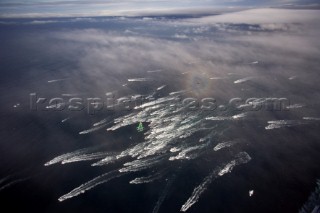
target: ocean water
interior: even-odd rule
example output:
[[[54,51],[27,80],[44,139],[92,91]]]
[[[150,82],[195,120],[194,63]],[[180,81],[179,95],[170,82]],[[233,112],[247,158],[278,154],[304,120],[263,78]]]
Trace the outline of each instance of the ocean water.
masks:
[[[114,17],[104,18],[14,19],[1,20],[0,28],[1,106],[0,195],[2,208],[14,211],[21,208],[35,212],[281,212],[298,212],[314,189],[320,176],[319,111],[319,58],[320,48],[316,39],[318,22],[304,19],[279,23],[275,19],[269,23],[234,23],[208,22],[201,17],[138,17],[132,18]],[[137,129],[140,123],[144,126],[142,132]],[[304,11],[306,18],[313,12]]]

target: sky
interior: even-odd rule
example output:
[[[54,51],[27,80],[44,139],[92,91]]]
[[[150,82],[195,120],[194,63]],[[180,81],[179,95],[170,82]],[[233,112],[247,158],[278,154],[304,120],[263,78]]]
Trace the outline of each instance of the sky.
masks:
[[[0,17],[11,18],[34,17],[59,17],[82,16],[108,16],[121,15],[119,16],[141,15],[145,14],[149,15],[163,13],[168,13],[168,11],[186,11],[190,13],[194,10],[204,9],[204,13],[211,9],[254,7],[264,7],[290,5],[305,5],[316,4],[317,0],[177,0],[173,1],[159,0],[108,0],[93,1],[75,0],[32,0],[28,1],[24,0],[0,0]]]

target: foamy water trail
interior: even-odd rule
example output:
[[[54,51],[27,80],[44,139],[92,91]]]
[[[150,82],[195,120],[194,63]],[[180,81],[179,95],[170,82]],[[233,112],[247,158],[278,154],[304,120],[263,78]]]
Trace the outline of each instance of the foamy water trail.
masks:
[[[83,161],[88,161],[100,159],[104,158],[108,155],[110,155],[110,153],[108,152],[96,152],[98,153],[83,154],[77,155],[70,158],[66,159],[61,162],[63,164],[71,163]]]
[[[234,114],[233,112],[215,112],[216,117],[208,117],[214,114],[210,111],[189,111],[186,106],[178,105],[174,108],[170,106],[176,103],[176,100],[179,95],[186,92],[186,90],[182,90],[171,93],[167,96],[155,99],[156,93],[152,94],[149,101],[135,107],[135,110],[114,119],[111,126],[106,130],[111,131],[116,131],[124,127],[135,127],[141,122],[145,122],[145,131],[138,133],[143,135],[143,140],[125,147],[117,153],[111,153],[102,151],[98,152],[87,149],[65,154],[57,157],[45,164],[46,166],[56,163],[70,163],[80,161],[99,160],[91,164],[91,166],[103,166],[122,161],[126,159],[131,158],[129,162],[124,163],[119,169],[115,175],[119,173],[123,174],[132,173],[143,171],[148,175],[141,177],[136,177],[131,180],[129,184],[136,184],[149,183],[158,180],[163,180],[167,173],[160,170],[161,166],[168,163],[172,164],[180,164],[180,162],[196,159],[214,149],[216,151],[234,145],[235,142],[227,142],[213,145],[227,129],[224,123],[234,122],[247,116],[247,113]],[[225,164],[223,168],[219,168],[216,172],[210,174],[203,184],[194,190],[194,194],[181,209],[186,210],[196,202],[209,183],[215,178],[230,172],[237,165],[241,163],[240,157],[236,157],[229,164]],[[69,193],[59,198],[60,201],[76,196],[96,186],[109,180],[109,176],[114,176],[107,173],[92,180],[80,186]],[[85,134],[96,131],[109,125],[105,119],[93,124],[93,128],[80,132],[80,134]],[[155,213],[158,211],[166,195],[161,195],[154,209]],[[117,100],[125,101],[129,98],[135,97],[140,99],[140,95],[128,95]],[[197,134],[201,134],[201,138],[194,138]],[[220,121],[213,124],[209,120]]]
[[[145,78],[135,78],[133,79],[128,79],[129,82],[141,82],[150,81],[153,79]]]
[[[304,120],[311,120],[316,121],[320,121],[320,118],[316,117],[303,117]]]
[[[218,151],[218,150],[233,146],[236,144],[237,144],[241,141],[235,140],[233,141],[229,141],[217,144],[214,148],[214,151]]]
[[[234,80],[234,84],[244,83],[244,82],[254,79],[254,77],[244,77],[246,78],[239,79],[235,81]]]
[[[290,127],[302,125],[303,125],[311,123],[303,120],[277,120],[275,121],[268,121],[268,123],[269,125],[265,127],[266,130],[277,129],[277,128]]]
[[[79,96],[81,94],[71,93],[64,93],[60,95],[64,96],[69,97]]]
[[[116,170],[114,171],[112,171],[99,176],[85,183],[74,189],[68,193],[60,197],[58,200],[61,202],[79,195],[97,186],[107,182],[113,179],[122,176],[120,175],[123,175]]]
[[[28,179],[30,178],[20,178],[22,179],[17,179],[10,182],[0,187],[0,192],[5,189],[10,187],[14,185],[27,180]]]
[[[160,179],[163,178],[163,177],[166,173],[166,171],[162,171],[158,172],[148,176],[135,178],[135,179],[130,181],[130,184],[140,184],[149,183]]]
[[[239,119],[246,117],[247,115],[247,113],[242,113],[232,116],[232,119],[236,119],[234,120]]]
[[[102,125],[91,128],[90,129],[79,132],[79,134],[86,134],[94,132],[99,130],[105,127],[106,125],[107,124],[102,124]]]
[[[0,184],[1,184],[6,181],[10,179],[8,178],[12,177],[10,175],[1,179],[0,180]]]
[[[223,169],[219,171],[218,175],[221,176],[222,176],[227,173],[231,172],[232,170],[236,165],[236,161],[234,160],[232,161],[226,165]]]
[[[157,91],[161,90],[167,86],[165,85],[163,85],[159,87],[158,86]]]
[[[65,103],[56,103],[58,104],[54,104],[52,105],[46,106],[46,109],[52,109],[56,108],[59,109],[61,107],[65,106]]]
[[[141,99],[143,96],[140,94],[135,94],[137,95],[133,95],[130,97],[134,100]]]
[[[159,198],[152,212],[153,213],[158,213],[160,208],[166,197],[176,177],[175,178],[175,174],[171,179],[168,180],[166,185]]]
[[[71,118],[69,117],[66,118],[60,121],[63,123],[69,120]]]
[[[237,120],[243,118],[245,118],[247,115],[247,113],[241,113],[236,115],[230,116],[218,116],[210,117],[206,117],[205,120],[219,121],[232,120]]]
[[[213,181],[218,177],[219,168],[213,170],[203,181],[201,184],[194,189],[192,194],[188,200],[183,204],[180,210],[180,211],[184,212],[186,211],[193,205],[197,202],[202,194],[207,188],[211,183]]]
[[[217,178],[217,177],[222,176],[227,173],[232,171],[233,168],[237,165],[245,164],[251,160],[251,158],[246,152],[242,152],[238,154],[237,154],[234,160],[233,160],[229,163],[222,168],[224,169],[220,169],[220,167],[217,168],[212,171],[203,181],[200,185],[195,188],[192,194],[185,204],[183,204],[180,210],[180,211],[184,212],[186,211],[199,200],[200,197],[211,183],[213,181]]]
[[[212,77],[208,79],[212,80],[217,80],[228,79],[225,77]]]
[[[92,148],[85,148],[83,149],[77,150],[73,152],[66,153],[62,155],[56,157],[49,161],[44,164],[46,166],[52,165],[57,163],[61,163],[61,162],[76,156],[79,155],[87,153],[92,151],[94,149]]]
[[[287,79],[292,80],[293,80],[297,78],[297,76],[292,76]]]
[[[320,208],[319,204],[320,192],[320,178],[319,180],[318,178],[316,187],[315,189],[311,194],[306,202],[299,211],[299,213],[319,213]]]
[[[294,105],[289,105],[285,107],[288,109],[296,109],[301,108],[307,106],[304,104],[292,104]]]
[[[145,159],[140,159],[129,162],[124,164],[125,167],[120,169],[119,172],[134,172],[143,170],[149,168],[158,164],[164,159],[164,156],[158,156],[154,157]]]
[[[162,72],[164,70],[160,69],[156,69],[158,70],[152,70],[146,71],[149,73],[153,73]]]
[[[64,78],[62,79],[58,79],[48,80],[48,83],[53,83],[67,80],[70,78]]]
[[[186,90],[179,90],[181,91],[177,91],[169,93],[169,95],[172,95],[170,96],[180,94],[187,92]]]
[[[97,162],[92,164],[92,166],[100,166],[107,165],[113,163],[118,159],[116,154],[110,156],[108,156]]]
[[[193,159],[199,156],[201,150],[206,148],[210,143],[210,140],[209,143],[193,146],[184,148],[184,149],[180,151],[177,156],[173,156],[169,158],[170,161],[177,160],[186,159],[188,160]],[[170,150],[172,150],[171,148]]]
[[[207,120],[218,121],[231,120],[231,117],[219,116],[213,116],[215,117],[210,117],[204,118]]]
[[[93,124],[94,127],[99,126],[106,123],[107,121],[107,119],[104,119],[100,121]]]
[[[149,107],[155,106],[160,104],[174,100],[175,100],[175,97],[163,97],[165,98],[160,98],[154,101],[151,101],[143,104],[139,106],[136,106],[135,109],[141,109],[146,108],[150,109]]]

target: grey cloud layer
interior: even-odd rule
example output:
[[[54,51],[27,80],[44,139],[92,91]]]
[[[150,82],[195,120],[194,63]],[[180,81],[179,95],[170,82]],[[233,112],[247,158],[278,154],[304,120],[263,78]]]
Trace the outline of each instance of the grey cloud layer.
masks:
[[[319,6],[318,2],[311,0],[263,0],[259,1],[243,0],[232,0],[228,1],[216,0],[209,0],[197,1],[193,0],[185,1],[182,0],[170,1],[155,0],[147,1],[124,0],[126,1],[42,1],[4,1],[0,2],[0,17],[8,18],[27,17],[39,18],[40,17],[72,17],[95,16],[132,16],[155,15],[186,14],[212,14],[217,13],[217,8],[220,10],[231,10],[237,8],[239,9],[247,7],[266,7],[275,6],[298,7],[302,5],[309,5],[315,7]]]
[[[320,95],[313,87],[317,85],[320,50],[318,41],[319,33],[319,18],[318,11],[310,10],[297,10],[258,9],[202,18],[176,20],[172,19],[114,19],[110,22],[104,19],[83,19],[77,23],[78,29],[66,29],[39,35],[34,35],[30,40],[37,38],[34,42],[47,42],[47,52],[58,57],[64,57],[75,62],[75,68],[60,71],[71,75],[65,76],[57,76],[56,79],[69,78],[72,83],[65,85],[66,92],[79,93],[89,91],[93,93],[114,91],[123,88],[135,93],[137,83],[128,81],[128,79],[145,78],[153,80],[151,84],[154,90],[164,85],[169,85],[174,87],[169,89],[192,91],[192,95],[227,99],[237,97],[251,97],[257,94],[261,97],[272,96],[288,96],[295,102],[301,104],[317,100]],[[107,27],[90,28],[80,26],[84,23],[100,23]],[[297,88],[305,89],[305,95],[297,94]],[[41,25],[55,25],[48,20]],[[160,72],[147,72],[151,70],[163,70]],[[251,79],[244,82],[240,79]],[[267,14],[274,14],[268,18]],[[233,82],[242,82],[237,85]]]

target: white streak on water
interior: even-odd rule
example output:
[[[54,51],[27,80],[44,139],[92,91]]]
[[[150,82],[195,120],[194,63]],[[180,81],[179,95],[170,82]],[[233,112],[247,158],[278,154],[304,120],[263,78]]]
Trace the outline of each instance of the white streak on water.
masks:
[[[91,128],[90,129],[79,132],[79,134],[87,134],[92,132],[97,131],[105,127],[107,125],[105,124]]]
[[[135,78],[133,79],[128,79],[129,82],[140,82],[151,81],[151,79],[147,78]]]
[[[163,171],[159,171],[161,172],[158,172],[154,174],[148,176],[135,178],[135,179],[130,181],[130,184],[140,184],[149,183],[162,178],[165,174],[167,172]]]
[[[289,109],[295,109],[304,107],[307,105],[301,104],[292,104],[294,105],[290,105],[285,108]]]
[[[58,163],[59,163],[70,158],[74,157],[78,155],[84,154],[89,152],[92,151],[92,148],[85,148],[83,149],[77,150],[73,152],[67,153],[64,154],[56,157],[49,161],[44,164],[46,166],[52,165]]]
[[[169,95],[173,96],[172,95],[182,94],[180,93],[184,93],[187,91],[185,90],[179,90],[181,91],[177,91],[169,93]]]
[[[213,181],[218,177],[223,175],[229,172],[231,172],[234,167],[234,166],[244,164],[250,161],[251,157],[245,152],[242,152],[237,155],[236,155],[235,159],[226,165],[225,165],[223,169],[218,168],[213,170],[203,181],[200,185],[195,188],[192,194],[188,200],[182,206],[180,210],[180,211],[184,212],[188,210],[192,205],[196,203],[202,194],[207,188],[211,183]]]
[[[10,175],[1,179],[0,180],[0,184],[1,184],[9,179],[11,176]]]
[[[143,97],[141,94],[135,94],[137,95],[133,95],[130,97],[134,100],[135,100],[139,99]]]
[[[268,121],[268,123],[269,125],[264,128],[267,130],[269,130],[278,128],[287,127],[291,127],[301,125],[309,124],[310,122],[302,120],[278,120],[274,121]]]
[[[292,76],[287,79],[292,80],[293,80],[297,78],[297,76]]]
[[[237,140],[233,140],[235,141],[231,141],[223,142],[218,144],[214,147],[214,151],[217,151],[224,148],[233,146],[234,145],[240,142]]]
[[[93,124],[94,127],[97,126],[104,124],[107,122],[107,119],[104,119],[100,121]]]
[[[121,116],[113,120],[113,125],[107,129],[113,131],[126,126],[136,125],[140,122],[147,122],[144,132],[138,133],[144,135],[144,139],[136,144],[131,145],[118,153],[93,152],[87,149],[65,154],[57,157],[45,164],[47,166],[56,163],[69,163],[78,161],[93,160],[100,159],[91,166],[101,166],[113,163],[121,159],[121,161],[129,158],[133,159],[123,164],[125,165],[116,172],[125,174],[129,172],[137,172],[145,170],[151,175],[144,177],[138,177],[130,182],[136,184],[150,182],[158,178],[157,168],[161,165],[173,160],[178,160],[183,161],[197,158],[208,151],[213,149],[212,142],[219,138],[227,128],[223,126],[225,122],[212,125],[212,122],[205,122],[205,120],[226,120],[234,121],[245,117],[247,114],[243,113],[234,115],[229,112],[215,112],[215,117],[207,117],[212,115],[212,112],[199,110],[197,111],[190,111],[184,106],[178,105],[173,109],[168,107],[177,101],[176,99],[179,94],[185,92],[184,90],[173,92],[168,96],[149,101],[137,107],[129,114]],[[114,176],[109,173],[98,177],[84,184],[58,199],[62,201],[77,195],[98,185],[109,180],[109,176]],[[231,171],[233,167],[241,163],[238,156],[222,169],[219,168],[215,173],[211,174],[210,179],[223,175]],[[187,209],[196,202],[200,195],[211,181],[209,179],[202,188],[195,189],[193,197],[188,200],[183,209]],[[108,125],[105,119],[92,125],[95,127],[79,133],[84,134],[96,131]],[[164,199],[161,195],[154,210],[158,211],[160,206]],[[203,135],[201,139],[189,137],[197,133]],[[231,144],[216,146],[216,150],[229,146]],[[149,172],[152,168],[152,173]],[[159,176],[163,175],[160,172]]]
[[[61,95],[63,96],[70,97],[77,96],[80,94],[75,94],[65,93]]]
[[[68,80],[68,78],[63,78],[65,79],[60,79],[48,80],[48,83],[53,83],[63,81]]]
[[[229,163],[221,170],[220,171],[218,174],[220,176],[222,176],[227,173],[231,172],[235,165],[236,165],[236,161],[234,160]]]
[[[157,156],[155,157],[143,159],[140,159],[125,163],[124,165],[125,167],[120,169],[119,172],[134,172],[143,170],[151,167],[157,164],[161,163],[164,158],[163,156]]]
[[[66,118],[60,121],[63,123],[69,120],[71,118],[69,117]]]
[[[58,109],[66,104],[64,103],[56,103],[58,104],[55,104],[51,105],[45,107],[48,109],[52,109],[57,108]]]
[[[245,118],[247,115],[247,113],[242,113],[232,116],[224,116],[208,117],[204,118],[207,120],[218,121],[233,120],[237,120],[243,118]]]
[[[157,88],[158,91],[161,90],[167,86],[165,85],[163,85]]]
[[[160,208],[168,193],[170,188],[171,188],[173,181],[174,183],[175,177],[175,176],[170,179],[169,179],[167,183],[158,200],[154,208],[152,213],[158,213]]]
[[[210,117],[204,118],[207,120],[218,121],[231,120],[231,117],[220,116],[216,116],[214,117]]]
[[[202,194],[207,188],[211,183],[213,181],[218,177],[219,168],[214,170],[203,180],[203,181],[201,184],[194,189],[192,194],[188,200],[183,204],[180,210],[180,211],[184,212],[188,210],[190,207],[196,203]]]
[[[244,83],[245,82],[253,79],[255,77],[244,77],[246,78],[239,79],[235,81],[234,80],[234,84]]]
[[[0,188],[0,192],[3,190],[16,184],[24,181],[30,178],[20,178],[22,179],[17,179],[10,182],[6,184],[1,187]]]
[[[202,152],[200,152],[196,150],[201,150],[206,148],[210,143],[210,142],[208,143],[195,146],[188,147],[179,152],[180,153],[176,156],[173,156],[169,158],[170,161],[177,160],[186,159],[188,160],[196,158]]]
[[[227,173],[230,173],[235,166],[247,163],[251,160],[251,157],[245,152],[240,152],[240,153],[236,155],[234,160],[233,160],[229,163],[220,171],[218,175],[221,176]]]
[[[149,73],[153,73],[160,72],[164,71],[162,69],[158,69],[156,70],[152,70],[146,71]]]
[[[92,166],[101,166],[113,163],[117,160],[117,156],[115,155],[110,155],[112,156],[108,156],[97,162],[92,164]]]
[[[79,195],[99,185],[107,182],[113,179],[121,176],[122,174],[115,170],[108,173],[106,173],[95,178],[85,183],[74,189],[68,193],[60,197],[58,200],[61,202]]]
[[[243,118],[247,116],[247,113],[242,113],[232,116],[232,119],[238,119]]]
[[[226,79],[226,77],[211,77],[210,80],[217,80]]]
[[[320,118],[314,117],[303,117],[304,120],[309,120],[320,121]]]
[[[148,107],[157,105],[161,103],[167,102],[173,100],[175,100],[175,97],[163,97],[165,98],[160,98],[156,100],[148,102],[139,106],[135,107],[135,109],[146,108]]]
[[[95,152],[97,153],[83,154],[77,155],[67,159],[64,160],[60,163],[64,164],[83,161],[88,161],[100,159],[104,158],[111,153],[107,152]]]

